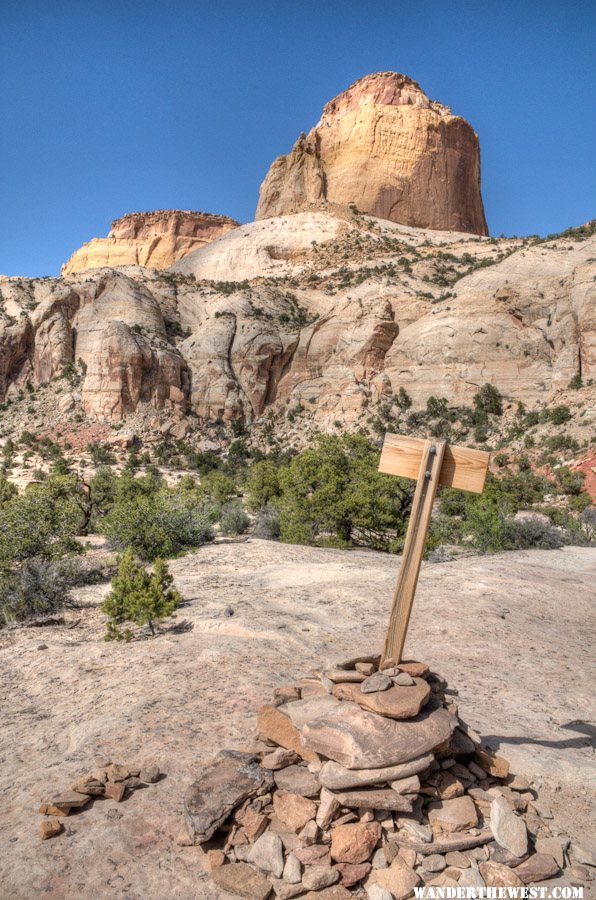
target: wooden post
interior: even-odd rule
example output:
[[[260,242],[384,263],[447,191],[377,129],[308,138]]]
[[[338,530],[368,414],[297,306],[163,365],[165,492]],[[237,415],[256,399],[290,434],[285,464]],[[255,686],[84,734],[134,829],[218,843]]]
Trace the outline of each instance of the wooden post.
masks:
[[[457,447],[451,447],[444,441],[423,440],[402,436],[386,434],[378,471],[418,479],[392,606],[386,639],[382,657],[382,664],[397,664],[401,661],[434,501],[439,483],[470,491],[479,492],[483,490],[490,455],[486,452]]]

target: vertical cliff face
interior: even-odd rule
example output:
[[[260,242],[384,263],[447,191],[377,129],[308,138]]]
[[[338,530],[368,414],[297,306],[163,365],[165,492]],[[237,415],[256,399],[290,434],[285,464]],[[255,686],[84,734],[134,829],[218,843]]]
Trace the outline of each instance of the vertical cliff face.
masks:
[[[94,238],[80,247],[62,267],[62,276],[93,268],[139,265],[160,269],[165,268],[184,257],[187,253],[215,240],[237,226],[238,222],[226,216],[208,213],[177,210],[159,210],[151,212],[130,213],[114,221],[107,238]]]
[[[399,73],[385,72],[366,76],[326,104],[320,121],[307,135],[301,134],[291,152],[274,161],[262,185],[256,215],[259,219],[296,212],[323,201],[347,207],[353,204],[361,211],[402,224],[423,228],[488,234],[480,189],[480,159],[478,138],[469,124],[446,107],[429,99],[416,82]]]

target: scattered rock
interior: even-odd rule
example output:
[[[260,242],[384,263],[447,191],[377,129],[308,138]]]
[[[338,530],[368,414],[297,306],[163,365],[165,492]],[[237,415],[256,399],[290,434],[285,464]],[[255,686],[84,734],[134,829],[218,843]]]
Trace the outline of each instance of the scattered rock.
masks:
[[[345,887],[350,887],[362,881],[371,871],[371,864],[367,862],[358,864],[338,863],[334,868],[339,872],[340,878],[340,883]]]
[[[299,732],[287,716],[280,712],[275,706],[264,706],[259,710],[258,719],[258,730],[262,736],[288,750],[293,750],[302,758],[310,762],[316,760],[317,756],[313,751],[302,745]]]
[[[428,811],[428,817],[435,836],[439,836],[456,832],[464,831],[476,825],[478,820],[476,809],[473,800],[467,796],[452,799],[430,804]]]
[[[323,764],[318,776],[320,783],[331,790],[340,790],[402,780],[421,772],[425,771],[434,760],[433,754],[428,753],[404,763],[388,767],[364,769],[349,769],[333,761],[329,761]]]
[[[355,664],[355,670],[367,677],[373,674],[375,670],[375,665],[371,662],[360,662]]]
[[[464,869],[470,867],[470,860],[468,855],[459,851],[451,851],[446,854],[446,862],[448,866],[453,866]]]
[[[304,797],[313,797],[319,794],[320,788],[318,780],[305,766],[295,765],[291,765],[276,772],[274,778],[277,788],[294,794],[298,794]]]
[[[400,794],[418,794],[420,787],[420,780],[417,775],[413,775],[406,778],[396,780],[390,782],[391,789]]]
[[[226,860],[225,855],[222,850],[216,849],[212,849],[207,852],[207,866],[210,871],[219,868],[224,864]]]
[[[321,864],[331,864],[331,859],[328,844],[316,844],[306,847],[301,847],[295,850],[294,854],[301,863],[306,866]]]
[[[273,797],[273,806],[275,814],[280,821],[286,826],[286,830],[297,833],[305,826],[307,822],[315,817],[316,813],[316,807],[313,801],[296,794],[278,790]]]
[[[140,770],[139,775],[141,782],[146,783],[155,783],[159,781],[161,774],[160,770],[158,766],[153,765],[144,767]]]
[[[447,866],[444,856],[437,854],[431,854],[423,858],[422,866],[425,871],[435,873],[442,872]]]
[[[290,853],[287,858],[285,863],[282,877],[287,882],[291,884],[296,884],[301,881],[302,873],[302,864],[294,853]]]
[[[363,788],[355,790],[337,793],[336,797],[341,806],[363,810],[392,810],[409,813],[412,809],[412,801],[391,789],[376,788]]]
[[[271,886],[266,877],[246,862],[238,862],[225,865],[212,871],[211,876],[216,885],[222,890],[250,900],[266,900],[271,891]]]
[[[52,803],[42,803],[39,808],[39,813],[46,815],[55,816],[68,816],[70,810],[70,806],[58,806]]]
[[[485,881],[478,869],[470,867],[462,871],[457,880],[458,886],[474,888],[481,888],[485,887]]]
[[[405,672],[399,672],[393,679],[393,683],[398,686],[408,687],[413,686],[416,684],[414,679],[409,673]]]
[[[277,878],[281,878],[284,868],[283,845],[279,836],[269,831],[263,834],[255,841],[248,857],[248,861],[264,872],[269,873]]]
[[[574,842],[570,847],[570,852],[575,862],[592,867],[596,867],[596,850]]]
[[[107,781],[104,789],[105,797],[120,802],[123,800],[126,790],[125,784],[121,782],[115,782]]]
[[[499,756],[489,749],[483,748],[477,748],[474,754],[475,761],[481,768],[491,775],[500,778],[506,778],[509,773],[509,764],[507,760]]]
[[[325,670],[325,677],[335,683],[354,682],[364,682],[367,677],[365,674],[359,671],[344,669]]]
[[[528,847],[527,829],[523,819],[517,816],[512,810],[504,797],[497,797],[492,801],[490,809],[490,826],[497,843],[518,857],[522,857],[527,853]]]
[[[42,840],[47,840],[59,834],[63,831],[63,824],[57,819],[49,818],[51,819],[44,819],[40,824],[40,832]]]
[[[53,806],[61,808],[81,808],[88,804],[91,800],[91,796],[87,794],[83,794],[75,791],[66,791],[53,797],[51,803]]]
[[[398,858],[386,869],[374,870],[369,877],[367,884],[378,884],[387,889],[395,900],[405,900],[413,894],[414,887],[420,883],[420,879],[417,873],[404,864]]]
[[[190,834],[194,837],[195,843],[202,843],[208,840],[236,807],[246,799],[271,789],[273,781],[270,771],[261,767],[258,762],[258,758],[251,754],[231,751],[223,751],[204,770],[201,775],[188,789],[184,798],[184,807]]]
[[[369,900],[393,900],[393,895],[386,888],[379,884],[374,883],[366,886],[366,893]]]
[[[385,691],[391,687],[393,683],[390,677],[381,671],[377,671],[363,680],[360,686],[361,691],[365,694]]]
[[[369,860],[381,836],[381,825],[375,821],[368,823],[349,824],[338,826],[332,830],[331,849],[331,856],[336,862],[358,864]]]
[[[274,771],[290,766],[297,762],[299,758],[298,754],[291,750],[287,750],[281,747],[274,750],[263,757],[261,761],[261,766]]]
[[[348,890],[339,884],[337,884],[319,891],[310,891],[301,898],[301,900],[351,900],[352,895]]]
[[[325,829],[330,825],[335,813],[339,808],[340,804],[336,796],[326,788],[322,787],[320,793],[320,801],[316,816],[316,822],[321,828]]]
[[[303,886],[309,890],[318,891],[324,888],[331,886],[339,880],[339,873],[336,869],[329,866],[321,865],[314,865],[306,868],[303,873],[302,882]]]
[[[283,703],[296,701],[301,699],[301,689],[294,685],[284,685],[275,689],[274,694],[275,700]]]
[[[542,853],[536,853],[515,868],[515,872],[524,884],[531,884],[549,879],[559,874],[560,868],[556,861],[552,856]]]
[[[523,882],[515,873],[515,871],[504,865],[491,861],[487,861],[479,863],[479,871],[487,887],[518,887],[523,886]]]
[[[380,715],[396,719],[407,719],[415,717],[427,701],[430,694],[430,687],[427,682],[422,679],[413,680],[413,687],[404,687],[393,685],[389,678],[390,688],[374,692],[364,693],[363,689],[367,682],[384,674],[378,672],[361,685],[336,685],[333,689],[333,695],[339,699],[354,701],[363,708]]]

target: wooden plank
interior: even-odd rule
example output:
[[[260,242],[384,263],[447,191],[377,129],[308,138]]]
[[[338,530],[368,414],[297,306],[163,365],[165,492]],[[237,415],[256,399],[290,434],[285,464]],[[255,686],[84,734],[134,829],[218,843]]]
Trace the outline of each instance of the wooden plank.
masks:
[[[444,452],[443,463],[439,478],[439,484],[473,492],[483,492],[490,456],[489,452],[447,445]],[[379,468],[379,472],[405,477],[416,478],[420,468],[423,452],[427,442],[417,438],[387,433],[382,450]]]
[[[446,448],[446,441],[422,441],[423,448],[417,473],[418,479],[399,572],[392,607],[382,661],[393,660],[397,665],[401,660],[427,534],[430,523],[433,504],[438,485]]]

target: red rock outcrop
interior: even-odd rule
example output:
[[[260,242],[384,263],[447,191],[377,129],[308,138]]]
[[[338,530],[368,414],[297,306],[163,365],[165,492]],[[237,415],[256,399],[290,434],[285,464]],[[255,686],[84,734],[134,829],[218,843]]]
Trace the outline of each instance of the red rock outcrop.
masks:
[[[107,238],[94,238],[76,251],[62,267],[61,275],[67,275],[92,268],[131,265],[140,265],[160,269],[170,266],[191,251],[215,240],[237,226],[238,222],[226,216],[208,213],[176,210],[158,210],[153,212],[130,213],[114,221]]]
[[[416,82],[406,76],[391,71],[366,76],[326,104],[320,121],[307,135],[301,134],[290,153],[279,157],[274,161],[262,185],[255,219],[261,219],[296,212],[324,201],[346,207],[353,205],[360,211],[399,223],[422,228],[488,234],[480,189],[480,159],[478,138],[467,121],[453,114],[449,108],[429,99]]]

